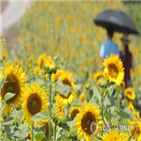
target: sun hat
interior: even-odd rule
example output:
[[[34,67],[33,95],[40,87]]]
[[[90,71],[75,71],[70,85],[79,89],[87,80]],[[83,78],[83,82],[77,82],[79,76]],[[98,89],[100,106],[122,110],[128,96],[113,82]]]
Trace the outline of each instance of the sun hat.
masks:
[[[130,41],[129,42],[128,35],[127,33],[124,33],[122,39],[121,37],[121,42],[122,40],[123,44],[128,45]]]

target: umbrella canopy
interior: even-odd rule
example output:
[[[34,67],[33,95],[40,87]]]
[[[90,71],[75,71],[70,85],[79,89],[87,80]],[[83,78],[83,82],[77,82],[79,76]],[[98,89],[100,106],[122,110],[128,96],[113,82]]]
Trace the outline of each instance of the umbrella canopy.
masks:
[[[119,10],[115,10],[109,9],[110,10],[106,10],[98,15],[94,20],[94,22],[95,24],[103,27],[106,28],[110,25],[112,25],[115,31],[125,33],[123,32],[127,32],[129,34],[139,34],[139,33],[136,28],[133,22],[130,17],[126,15],[126,14]]]

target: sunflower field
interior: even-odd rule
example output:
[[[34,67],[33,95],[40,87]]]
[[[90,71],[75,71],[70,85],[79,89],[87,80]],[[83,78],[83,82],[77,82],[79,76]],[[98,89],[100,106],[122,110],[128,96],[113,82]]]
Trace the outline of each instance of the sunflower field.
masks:
[[[16,43],[14,48],[8,51],[5,40],[2,35],[0,40],[1,48],[1,101],[0,106],[1,114],[1,133],[0,140],[5,141],[92,141],[141,141],[141,86],[141,70],[140,57],[141,37],[130,37],[129,50],[133,53],[135,65],[135,70],[131,72],[133,87],[125,88],[124,79],[124,69],[122,61],[117,56],[113,54],[105,59],[102,67],[100,66],[101,60],[99,54],[101,45],[107,38],[105,29],[95,25],[93,19],[101,12],[107,9],[119,9],[128,13],[128,8],[126,4],[121,1],[37,1],[32,3],[30,7],[26,11],[20,22],[20,35]],[[114,42],[118,44],[119,48],[122,49],[122,45],[120,39],[122,34],[118,33],[114,33]]]

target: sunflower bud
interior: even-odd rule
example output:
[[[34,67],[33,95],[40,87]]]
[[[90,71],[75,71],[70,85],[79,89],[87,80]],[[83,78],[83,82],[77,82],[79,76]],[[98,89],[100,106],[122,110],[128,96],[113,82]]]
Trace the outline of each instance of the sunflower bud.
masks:
[[[46,57],[48,58],[45,58],[44,62],[43,69],[45,72],[46,73],[53,74],[51,73],[56,73],[57,68],[56,67],[54,63],[51,59],[51,57]]]
[[[61,106],[57,105],[56,105],[53,110],[52,112],[52,116],[53,120],[55,123],[56,124],[60,127],[62,127],[66,122],[66,116],[64,110]]]
[[[71,139],[75,141],[79,141],[79,138],[77,134],[77,130],[75,128],[71,128],[70,132],[68,134],[68,140]]]
[[[104,77],[100,77],[98,80],[98,86],[100,86],[102,88],[107,86],[108,82],[106,78]]]

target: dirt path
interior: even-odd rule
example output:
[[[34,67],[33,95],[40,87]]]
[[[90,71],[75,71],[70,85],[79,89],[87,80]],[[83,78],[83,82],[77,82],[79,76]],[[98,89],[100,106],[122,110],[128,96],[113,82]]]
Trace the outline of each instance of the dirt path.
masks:
[[[18,23],[25,12],[25,9],[31,5],[32,1],[30,0],[9,0],[8,3],[7,7],[5,9],[0,15],[0,34],[1,34],[5,35],[11,27]],[[4,0],[1,0],[2,3],[4,3]]]
[[[0,1],[1,5],[1,12],[3,12],[7,6],[8,5],[8,1]]]

